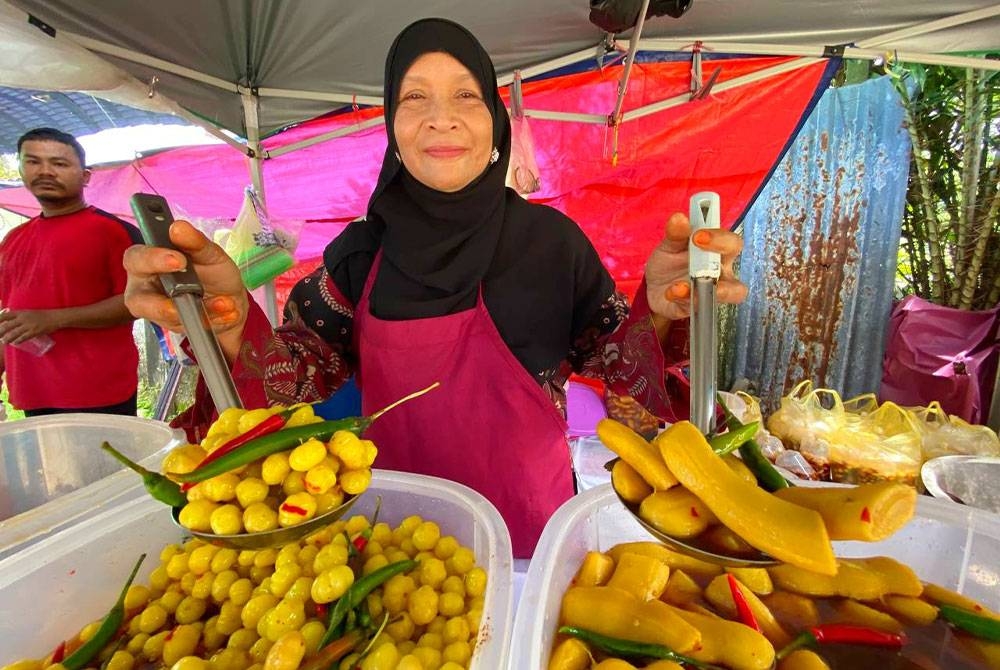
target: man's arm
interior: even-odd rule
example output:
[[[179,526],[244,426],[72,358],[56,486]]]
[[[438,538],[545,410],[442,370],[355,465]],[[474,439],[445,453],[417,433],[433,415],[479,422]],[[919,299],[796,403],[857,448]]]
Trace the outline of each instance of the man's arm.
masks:
[[[0,313],[0,340],[6,343],[18,343],[36,336],[67,328],[78,328],[93,329],[110,327],[129,323],[135,319],[124,305],[124,296],[120,294],[91,304],[66,308],[43,310],[5,310]]]

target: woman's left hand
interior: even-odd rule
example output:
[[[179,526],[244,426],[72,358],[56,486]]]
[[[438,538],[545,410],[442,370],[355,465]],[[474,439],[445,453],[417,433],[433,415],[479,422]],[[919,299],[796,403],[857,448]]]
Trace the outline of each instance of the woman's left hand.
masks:
[[[645,273],[647,289],[647,300],[655,318],[669,321],[688,318],[690,314],[691,294],[688,245],[691,229],[688,217],[680,212],[670,216],[666,225],[664,238],[652,252],[646,264]],[[747,287],[734,276],[733,262],[742,249],[743,242],[741,237],[729,231],[720,229],[706,230],[697,231],[693,240],[696,245],[707,251],[720,253],[722,262],[721,275],[716,288],[716,300],[721,303],[740,303],[747,297]]]

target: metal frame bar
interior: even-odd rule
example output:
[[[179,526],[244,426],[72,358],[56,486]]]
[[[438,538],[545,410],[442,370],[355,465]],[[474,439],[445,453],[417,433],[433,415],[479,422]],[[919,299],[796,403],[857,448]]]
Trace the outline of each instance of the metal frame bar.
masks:
[[[620,122],[623,104],[631,71],[641,38],[641,34],[649,4],[649,0],[643,0],[635,27],[630,38],[628,52],[623,66],[623,70],[618,85],[618,94],[614,108],[609,118],[610,123],[616,125]]]

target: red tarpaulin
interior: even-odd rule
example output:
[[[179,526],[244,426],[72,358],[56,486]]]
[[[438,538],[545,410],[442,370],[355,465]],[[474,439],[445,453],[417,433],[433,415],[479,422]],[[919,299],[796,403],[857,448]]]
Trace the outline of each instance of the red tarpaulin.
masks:
[[[732,226],[747,208],[822,89],[835,63],[825,61],[693,101],[622,124],[617,133],[617,163],[611,159],[615,130],[604,125],[529,119],[542,185],[530,198],[564,211],[578,223],[592,241],[622,290],[630,293],[638,283],[646,257],[662,235],[665,220],[673,211],[686,211],[690,195],[707,189],[721,194],[723,226]],[[351,220],[363,214],[386,146],[384,128],[379,126],[266,160],[263,169],[268,210],[274,221],[305,221],[295,257],[308,268],[317,264],[324,246]],[[128,197],[136,191],[154,191],[166,197],[176,210],[200,218],[233,219],[239,211],[249,179],[247,159],[226,144],[176,149],[145,157],[124,166],[96,169],[86,194],[89,202],[124,218],[131,218]],[[522,84],[525,109],[609,114],[614,107],[621,65],[597,71],[559,76]],[[624,111],[688,92],[691,78],[690,61],[638,63],[632,69]],[[269,138],[264,144],[271,149],[378,116],[382,109],[366,109],[310,121]],[[787,58],[731,58],[704,61],[705,78],[720,67],[715,85],[791,60]],[[35,200],[25,189],[0,190],[0,206],[29,216],[39,211]],[[305,271],[303,267],[279,280],[279,290]]]

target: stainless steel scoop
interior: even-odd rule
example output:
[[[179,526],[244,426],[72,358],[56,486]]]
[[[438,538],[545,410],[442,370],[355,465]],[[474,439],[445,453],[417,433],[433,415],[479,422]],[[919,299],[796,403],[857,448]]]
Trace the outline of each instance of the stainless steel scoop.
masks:
[[[208,323],[208,319],[202,300],[205,290],[190,263],[184,271],[159,275],[165,294],[173,299],[207,387],[218,412],[233,407],[243,406],[220,346]],[[215,545],[243,549],[258,549],[286,544],[302,538],[337,520],[352,507],[358,496],[350,496],[339,506],[304,523],[271,531],[233,535],[220,535],[183,529],[196,537]],[[178,250],[169,239],[169,228],[174,220],[166,200],[159,195],[136,193],[131,197],[131,206],[146,244]],[[179,525],[179,508],[173,508],[172,519]]]
[[[705,436],[714,432],[717,382],[717,321],[716,286],[721,274],[721,256],[717,253],[704,251],[691,241],[689,245],[689,275],[692,286],[692,301],[690,323],[690,419]],[[761,567],[778,564],[777,560],[759,551],[751,554],[731,555],[720,553],[704,542],[672,537],[657,529],[639,516],[637,507],[618,496],[621,502],[643,528],[659,541],[676,551],[710,563],[733,567]],[[689,214],[692,236],[700,229],[720,229],[720,202],[718,194],[711,192],[700,192],[691,197]]]

